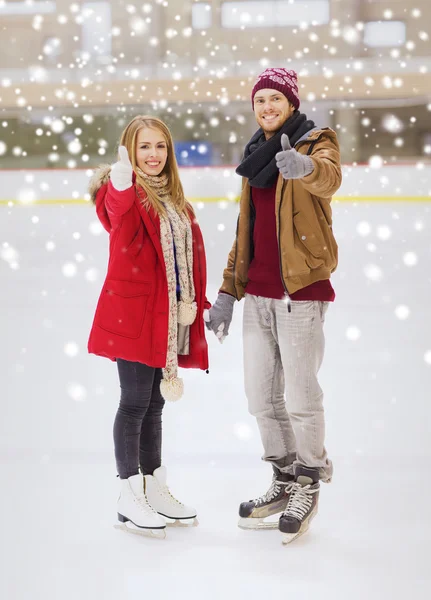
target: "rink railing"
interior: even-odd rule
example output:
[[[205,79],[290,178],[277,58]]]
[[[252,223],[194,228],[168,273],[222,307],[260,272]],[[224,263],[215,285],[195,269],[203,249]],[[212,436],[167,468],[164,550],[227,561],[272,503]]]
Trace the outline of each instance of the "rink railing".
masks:
[[[357,202],[361,201],[374,202],[397,201],[431,202],[431,164],[423,162],[412,164],[384,165],[380,166],[377,162],[373,167],[366,165],[344,165],[343,170],[343,182],[338,192],[334,197],[334,201],[345,202]],[[67,204],[89,204],[89,197],[87,191],[88,183],[93,171],[89,169],[60,170],[38,169],[33,170],[0,170],[0,205]],[[180,168],[180,173],[186,196],[193,203],[221,202],[234,203],[238,201],[241,188],[241,179],[235,172],[234,167],[205,167],[201,168]]]

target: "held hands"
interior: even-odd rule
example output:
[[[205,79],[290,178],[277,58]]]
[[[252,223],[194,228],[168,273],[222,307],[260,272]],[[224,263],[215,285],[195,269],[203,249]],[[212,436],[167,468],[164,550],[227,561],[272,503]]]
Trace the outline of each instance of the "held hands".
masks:
[[[110,176],[111,182],[114,188],[118,191],[124,191],[132,186],[132,181],[133,169],[125,146],[119,146],[119,154],[120,160],[113,165],[111,169]]]
[[[300,179],[312,173],[314,169],[313,163],[309,156],[303,155],[299,153],[293,148],[292,149],[288,136],[283,133],[281,139],[282,151],[276,154],[276,164],[284,179]]]
[[[229,331],[229,327],[233,316],[233,309],[235,298],[227,293],[220,292],[213,306],[208,310],[204,311],[204,319],[208,330],[213,331],[216,336],[219,340],[221,344],[227,336]]]

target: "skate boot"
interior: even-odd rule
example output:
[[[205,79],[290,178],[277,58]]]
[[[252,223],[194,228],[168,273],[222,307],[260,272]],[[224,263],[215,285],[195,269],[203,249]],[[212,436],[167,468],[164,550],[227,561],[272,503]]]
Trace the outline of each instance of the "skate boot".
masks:
[[[153,475],[144,475],[144,488],[148,500],[157,513],[165,518],[166,524],[180,526],[199,525],[196,517],[197,513],[196,509],[183,504],[172,495],[167,485],[167,474],[165,466],[161,466],[153,472]]]
[[[165,534],[166,525],[164,521],[150,505],[144,491],[143,477],[140,473],[126,479],[121,479],[121,490],[117,505],[118,519],[119,523],[115,528],[142,535],[148,535],[153,537],[164,538]]]
[[[279,529],[282,533],[282,540],[283,544],[288,544],[308,530],[311,521],[317,513],[318,509],[319,487],[319,470],[300,466],[295,468],[295,482],[292,488],[287,506],[279,520]]]
[[[292,475],[280,472],[274,465],[273,467],[274,474],[271,485],[267,492],[260,497],[240,504],[239,511],[240,520],[239,518],[238,526],[243,529],[276,529],[278,526],[278,521],[264,520],[281,512],[286,508],[294,478]]]

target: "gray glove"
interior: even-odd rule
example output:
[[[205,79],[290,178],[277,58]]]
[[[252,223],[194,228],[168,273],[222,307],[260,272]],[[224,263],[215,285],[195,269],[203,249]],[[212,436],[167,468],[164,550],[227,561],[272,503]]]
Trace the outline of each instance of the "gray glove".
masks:
[[[299,153],[293,148],[292,149],[288,136],[283,133],[281,139],[282,151],[276,154],[276,164],[284,179],[300,179],[312,173],[314,169],[313,163],[309,156],[303,155]]]
[[[221,343],[223,342],[228,333],[233,314],[233,307],[235,302],[235,298],[227,293],[219,292],[217,299],[211,308],[203,314],[206,322],[206,326],[208,330],[213,331]]]

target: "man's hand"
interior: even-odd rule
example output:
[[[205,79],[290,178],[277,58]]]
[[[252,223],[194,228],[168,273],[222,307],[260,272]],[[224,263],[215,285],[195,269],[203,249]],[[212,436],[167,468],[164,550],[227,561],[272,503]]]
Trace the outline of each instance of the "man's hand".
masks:
[[[222,343],[229,333],[229,329],[233,314],[233,309],[235,298],[227,293],[220,292],[217,297],[216,301],[210,309],[204,312],[204,319],[208,330],[213,331],[218,339]]]
[[[309,156],[303,155],[299,153],[293,148],[292,148],[288,137],[286,134],[282,134],[281,141],[282,151],[276,154],[276,164],[284,179],[300,179],[312,173],[314,169],[313,163]]]
[[[118,191],[124,191],[132,186],[132,181],[133,169],[125,146],[119,146],[119,154],[120,160],[113,165],[111,169],[110,176],[111,182],[114,188]]]

